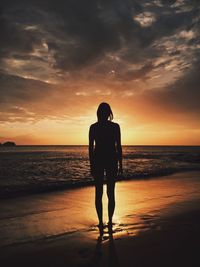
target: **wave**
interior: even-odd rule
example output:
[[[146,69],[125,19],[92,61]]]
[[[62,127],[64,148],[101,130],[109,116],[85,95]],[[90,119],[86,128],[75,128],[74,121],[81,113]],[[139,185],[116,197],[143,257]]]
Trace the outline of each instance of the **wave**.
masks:
[[[62,181],[64,182],[59,181],[58,183],[55,182],[43,184],[42,183],[36,184],[29,186],[11,186],[6,188],[4,187],[0,187],[0,198],[10,198],[28,195],[32,194],[36,194],[48,192],[58,191],[70,189],[74,189],[83,187],[88,186],[94,186],[94,180],[90,177],[81,180],[69,181]],[[166,176],[176,173],[181,172],[200,171],[200,167],[194,167],[192,168],[176,169],[168,168],[157,171],[138,173],[127,173],[124,175],[118,176],[116,177],[116,181],[137,180],[141,180],[141,179],[145,180],[158,177],[160,178]]]
[[[54,151],[52,147],[47,146],[45,152],[43,147],[40,148],[28,147],[24,150],[16,148],[14,151],[0,152],[0,198],[12,197],[29,194],[46,192],[81,187],[95,184],[89,172],[88,147],[64,147],[60,148],[56,147]],[[117,178],[117,180],[144,179],[148,179],[152,177],[159,177],[179,172],[200,170],[200,147],[127,147],[123,147],[123,158],[124,172],[123,176]]]

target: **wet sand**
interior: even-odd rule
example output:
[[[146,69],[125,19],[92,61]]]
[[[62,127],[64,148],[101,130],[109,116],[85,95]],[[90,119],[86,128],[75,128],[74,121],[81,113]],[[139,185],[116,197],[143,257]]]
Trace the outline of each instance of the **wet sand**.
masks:
[[[0,258],[1,266],[104,266],[200,266],[200,261],[198,257],[199,250],[200,230],[200,175],[196,172],[177,174],[166,177],[140,181],[119,182],[116,187],[117,199],[117,204],[114,222],[113,233],[109,234],[106,227],[103,237],[99,237],[93,201],[95,189],[91,187],[63,192],[47,194],[2,201],[0,205],[1,211],[0,219],[1,239],[1,253]],[[106,209],[104,215],[106,222]],[[103,204],[106,205],[106,197]]]

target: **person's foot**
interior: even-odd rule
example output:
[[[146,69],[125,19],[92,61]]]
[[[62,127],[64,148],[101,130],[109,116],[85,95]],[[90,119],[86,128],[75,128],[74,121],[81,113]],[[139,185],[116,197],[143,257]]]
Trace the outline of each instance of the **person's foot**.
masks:
[[[98,225],[100,236],[102,236],[104,232],[103,228],[104,230],[104,227],[103,222],[99,223]]]
[[[113,226],[113,222],[111,221],[108,222],[108,227],[109,227]]]
[[[109,223],[108,221],[108,231],[111,235],[113,232],[113,228],[112,230],[113,224],[111,220]]]

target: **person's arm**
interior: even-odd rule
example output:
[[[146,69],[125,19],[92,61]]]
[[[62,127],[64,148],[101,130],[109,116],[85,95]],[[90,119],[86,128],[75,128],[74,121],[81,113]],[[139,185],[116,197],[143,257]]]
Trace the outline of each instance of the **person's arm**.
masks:
[[[94,156],[94,137],[93,128],[94,127],[90,126],[89,135],[89,155],[90,165],[91,175],[92,173],[93,162]]]
[[[122,174],[123,173],[122,158],[122,153],[121,138],[121,134],[120,127],[121,126],[117,125],[116,141],[116,146],[117,150],[118,160],[119,165],[118,174]]]

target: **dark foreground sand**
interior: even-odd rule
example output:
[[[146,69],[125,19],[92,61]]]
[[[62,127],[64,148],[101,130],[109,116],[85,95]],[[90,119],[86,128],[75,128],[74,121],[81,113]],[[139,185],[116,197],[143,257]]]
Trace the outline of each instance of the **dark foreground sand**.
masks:
[[[144,215],[142,224],[135,223],[135,218],[130,213],[120,225],[114,225],[113,229],[113,233],[109,234],[106,227],[103,237],[99,237],[97,228],[93,229],[90,228],[45,239],[27,243],[2,247],[0,250],[0,266],[4,267],[11,266],[20,266],[24,267],[41,266],[55,267],[60,266],[75,267],[110,266],[108,267],[125,266],[129,267],[157,266],[161,267],[166,266],[170,266],[191,267],[200,266],[200,200],[197,198],[190,200],[186,199],[178,204],[172,203],[157,216],[150,217]],[[126,205],[126,203],[121,204]]]
[[[157,226],[153,229],[139,233],[137,236],[119,235],[114,235],[105,240],[97,239],[96,242],[88,240],[84,234],[79,234],[70,239],[64,237],[43,242],[38,242],[31,244],[22,245],[17,248],[1,249],[1,266],[54,266],[113,266],[136,266],[187,266],[200,266],[200,210],[190,212],[184,213],[178,216],[168,217],[168,220],[161,222],[157,222]]]

